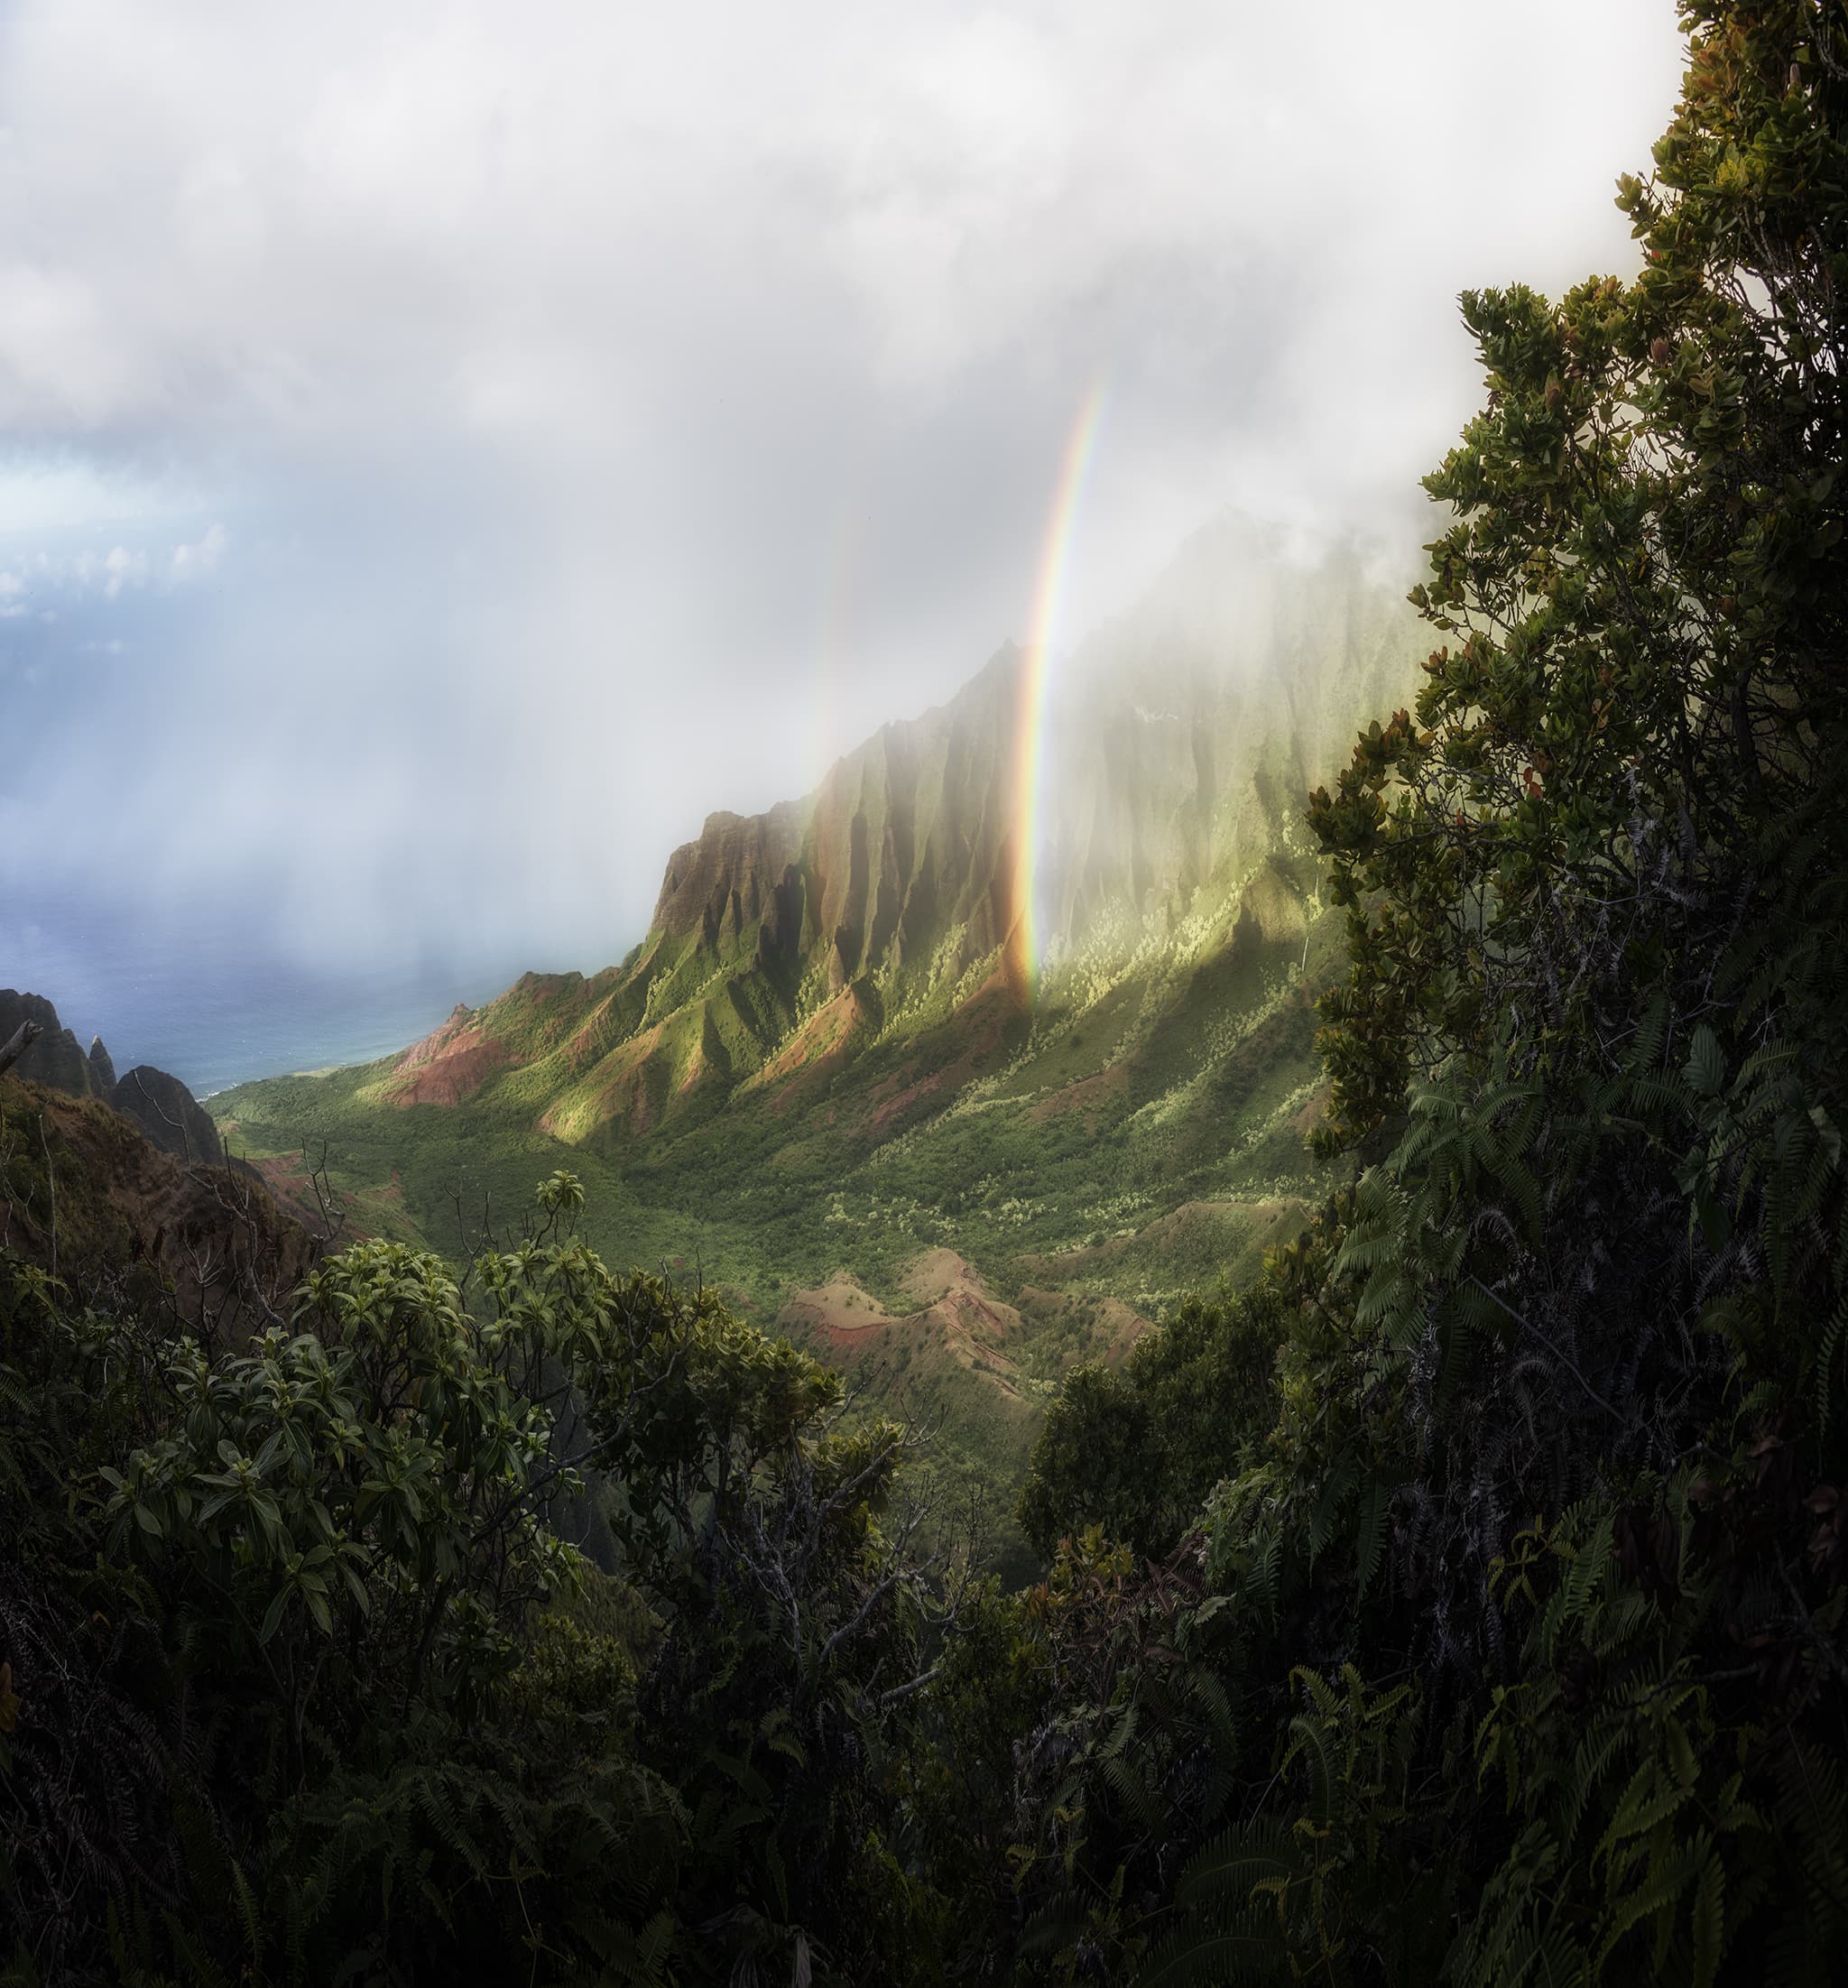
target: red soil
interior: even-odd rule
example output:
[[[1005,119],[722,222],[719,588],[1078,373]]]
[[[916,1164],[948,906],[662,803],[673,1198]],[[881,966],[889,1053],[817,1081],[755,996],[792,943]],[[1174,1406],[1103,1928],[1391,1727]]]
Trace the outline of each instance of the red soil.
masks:
[[[1112,1065],[1094,1075],[1067,1085],[1035,1104],[1027,1114],[1033,1123],[1040,1123],[1074,1110],[1083,1110],[1093,1117],[1107,1103],[1128,1096],[1130,1075],[1125,1065]]]

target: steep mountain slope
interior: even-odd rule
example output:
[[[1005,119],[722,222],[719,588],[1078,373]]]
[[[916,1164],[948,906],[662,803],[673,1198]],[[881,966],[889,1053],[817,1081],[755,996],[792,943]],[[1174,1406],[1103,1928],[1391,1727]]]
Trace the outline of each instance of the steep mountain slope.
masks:
[[[751,818],[719,812],[669,859],[649,934],[621,966],[593,975],[530,976],[477,1012],[462,1008],[365,1087],[374,1102],[403,1107],[495,1097],[554,1138],[613,1152],[702,1118],[738,1093],[783,1111],[874,1041],[912,1035],[957,1013],[973,1076],[1016,1040],[1030,1003],[1005,942],[1025,909],[1014,902],[1021,817],[1014,748],[1022,656],[1008,645],[943,708],[890,725],[833,767],[813,794]],[[1047,994],[1085,1006],[1116,971],[1199,957],[1218,944],[1302,943],[1316,890],[1298,819],[1302,793],[1340,757],[1353,717],[1403,688],[1408,673],[1403,610],[1348,554],[1293,568],[1274,539],[1239,527],[1201,534],[1139,612],[1097,635],[1069,664],[1046,747],[1048,800],[1039,828]]]
[[[453,1250],[523,1200],[536,1174],[564,1162],[587,1174],[599,1239],[615,1255],[683,1263],[857,1372],[870,1393],[939,1410],[970,1452],[1005,1473],[1058,1373],[1076,1356],[1113,1356],[1182,1292],[1243,1272],[1319,1189],[1302,1150],[1318,1086],[1310,994],[1338,945],[1299,815],[1307,789],[1339,763],[1359,718],[1404,699],[1413,675],[1414,622],[1352,551],[1295,559],[1274,535],[1232,524],[1200,534],[1137,610],[1101,631],[1063,667],[1042,753],[1036,983],[1021,958],[1020,652],[1005,647],[945,707],[885,728],[834,766],[813,793],[750,818],[719,812],[669,859],[649,932],[624,962],[594,975],[531,975],[476,1012],[464,1008],[396,1059],[354,1070],[251,1085],[212,1100],[229,1140],[279,1170],[285,1154],[323,1142],[337,1179]],[[917,1301],[916,1260],[950,1250],[1008,1327],[976,1357],[958,1306]],[[867,1298],[866,1331],[836,1317],[851,1287]]]

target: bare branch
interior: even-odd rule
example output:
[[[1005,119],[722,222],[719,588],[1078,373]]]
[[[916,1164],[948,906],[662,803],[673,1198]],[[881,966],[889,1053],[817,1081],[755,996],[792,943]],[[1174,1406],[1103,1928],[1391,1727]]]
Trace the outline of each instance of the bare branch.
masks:
[[[0,1049],[0,1074],[12,1067],[43,1032],[42,1025],[29,1020],[23,1022]]]

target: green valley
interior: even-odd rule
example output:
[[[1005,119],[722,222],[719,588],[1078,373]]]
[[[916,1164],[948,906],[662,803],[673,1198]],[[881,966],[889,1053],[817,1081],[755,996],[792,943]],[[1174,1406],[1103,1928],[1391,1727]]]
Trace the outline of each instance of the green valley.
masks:
[[[371,1066],[246,1085],[211,1101],[227,1140],[300,1206],[309,1156],[344,1200],[351,1227],[467,1254],[525,1203],[534,1174],[568,1162],[587,1182],[587,1231],[605,1256],[717,1286],[736,1308],[843,1366],[868,1406],[903,1409],[938,1428],[938,1463],[985,1484],[1002,1531],[1041,1410],[1076,1361],[1117,1358],[1188,1293],[1244,1281],[1328,1190],[1304,1146],[1321,1094],[1312,1001],[1341,964],[1340,924],[1324,906],[1301,809],[1365,714],[1398,700],[1410,678],[1415,622],[1348,550],[1293,563],[1274,537],[1232,522],[1199,535],[1143,604],[1079,652],[1045,744],[1051,772],[1040,878],[1047,958],[1030,990],[1013,946],[1019,654],[1004,649],[946,708],[888,728],[834,767],[814,794],[753,818],[720,814],[669,861],[651,932],[620,966],[594,975],[533,975],[396,1057]],[[962,1293],[984,1308],[973,1338],[942,1311]]]

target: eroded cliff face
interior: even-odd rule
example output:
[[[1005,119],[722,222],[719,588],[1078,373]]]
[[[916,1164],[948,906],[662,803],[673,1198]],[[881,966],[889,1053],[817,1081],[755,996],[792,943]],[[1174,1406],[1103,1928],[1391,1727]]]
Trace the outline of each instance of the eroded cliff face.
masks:
[[[715,957],[737,957],[755,948],[760,931],[767,923],[791,950],[799,937],[783,894],[799,884],[797,873],[807,815],[806,802],[783,803],[762,815],[748,818],[721,811],[708,817],[699,839],[679,847],[668,861],[651,926],[671,941],[693,943]],[[800,895],[795,897],[795,920],[799,927]]]
[[[720,1107],[743,1085],[759,1092],[792,1082],[812,1060],[833,1071],[880,1035],[977,1011],[999,1054],[994,1003],[1024,994],[1007,943],[1024,910],[1016,901],[1021,652],[1008,644],[945,707],[887,726],[834,765],[813,793],[753,817],[718,812],[669,859],[649,936],[628,963],[594,976],[530,976],[479,1012],[463,1010],[399,1059],[378,1096],[396,1105],[459,1103],[489,1088],[531,1096],[540,1127],[564,1140],[632,1137]],[[1414,675],[1418,626],[1394,588],[1371,578],[1353,552],[1294,556],[1275,534],[1233,524],[1201,533],[1134,612],[1101,631],[1059,668],[1043,751],[1037,920],[1049,983],[1133,957],[1301,937],[1316,874],[1300,818],[1307,791],[1342,763],[1362,718],[1405,699]]]
[[[1052,964],[1093,947],[1157,939],[1217,911],[1255,885],[1255,916],[1277,909],[1275,891],[1260,880],[1267,865],[1300,881],[1309,874],[1301,818],[1307,793],[1345,761],[1357,724],[1409,695],[1420,633],[1396,587],[1370,574],[1359,553],[1343,548],[1294,556],[1279,532],[1226,524],[1198,534],[1134,612],[1095,633],[1070,661],[1051,716],[1048,817],[1042,825],[1040,920]]]
[[[948,970],[956,974],[999,945],[1012,920],[1012,749],[1021,657],[1010,645],[947,705],[915,719],[895,722],[835,764],[813,794],[753,818],[715,813],[698,839],[677,849],[670,859],[653,920],[651,959],[672,958],[675,980],[726,966],[755,967],[787,1001],[803,991],[827,998],[863,976],[885,976],[929,966],[946,939],[956,941]]]
[[[1093,947],[1157,941],[1237,896],[1270,858],[1303,856],[1302,798],[1345,758],[1356,722],[1408,694],[1417,630],[1400,596],[1346,550],[1292,559],[1277,534],[1232,525],[1201,533],[1134,613],[1100,632],[1058,670],[1043,754],[1038,923],[1050,965]],[[1021,653],[1009,644],[945,707],[885,728],[833,768],[813,795],[751,818],[721,813],[670,859],[654,920],[655,940],[680,982],[720,967],[753,964],[813,1001],[865,976],[902,1003],[964,974],[1003,944],[1022,909],[1013,902],[1020,798],[1015,790]]]

